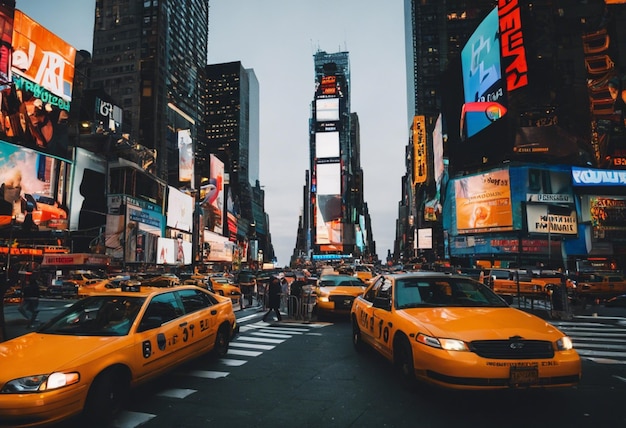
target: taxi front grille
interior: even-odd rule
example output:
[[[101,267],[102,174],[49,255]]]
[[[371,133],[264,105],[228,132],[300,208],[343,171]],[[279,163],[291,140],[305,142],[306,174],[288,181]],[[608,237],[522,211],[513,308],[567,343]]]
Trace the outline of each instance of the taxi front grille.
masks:
[[[545,359],[554,357],[554,349],[550,341],[526,340],[491,340],[489,341],[475,341],[470,343],[470,350],[483,358],[496,359]]]
[[[354,296],[346,295],[334,295],[329,297],[329,301],[334,303],[335,304],[335,308],[339,309],[340,308],[350,309],[355,298]]]

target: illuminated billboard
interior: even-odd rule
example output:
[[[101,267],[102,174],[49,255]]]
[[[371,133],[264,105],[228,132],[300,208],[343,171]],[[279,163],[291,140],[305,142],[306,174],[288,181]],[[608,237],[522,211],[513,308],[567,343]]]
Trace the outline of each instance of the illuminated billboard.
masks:
[[[339,113],[339,98],[319,98],[315,100],[316,106],[316,121],[319,122],[338,121],[340,116]]]
[[[0,82],[9,82],[11,72],[10,68],[11,64],[11,55],[13,31],[14,12],[15,12],[14,8],[2,3],[0,6]]]
[[[38,230],[57,229],[66,230],[68,226],[67,194],[70,172],[68,163],[33,150],[0,141],[0,215],[5,225],[13,219],[17,223],[29,225],[31,230]]]
[[[106,201],[106,186],[107,162],[105,158],[81,148],[76,148],[71,196],[70,223],[70,231],[95,229],[102,226],[105,222],[107,210]]]
[[[167,211],[166,215],[167,219],[167,226],[179,230],[190,232],[192,231],[194,202],[193,197],[171,186],[168,186],[168,198]]]
[[[157,253],[158,255],[156,263],[158,264],[187,265],[191,264],[192,258],[192,244],[189,242],[184,240],[180,237],[176,239],[166,238],[159,237],[157,243]]]
[[[476,103],[495,102],[502,103],[504,99],[504,84],[501,72],[498,9],[495,9],[484,19],[471,36],[461,52],[461,58],[463,79],[464,99],[466,103]],[[463,119],[465,136],[470,137],[476,134],[488,126],[493,121],[485,121],[484,108],[482,112],[477,108],[467,111]]]
[[[76,49],[20,11],[16,9],[14,19],[12,70],[20,78],[13,77],[18,88],[25,91],[29,90],[37,95],[45,102],[69,111],[69,104],[72,98],[72,90]]]
[[[210,176],[207,183],[202,183],[200,191],[200,204],[202,211],[203,223],[203,227],[213,232],[223,235],[224,199],[224,163],[218,159],[215,155],[210,154]]]
[[[14,84],[3,86],[1,110],[4,121],[0,133],[2,139],[64,158],[69,158],[68,124],[74,74],[76,49],[16,9],[13,23],[12,44],[13,52],[11,58],[1,58],[0,66],[7,61],[11,63],[10,79]],[[9,20],[4,20],[7,25]]]
[[[413,140],[413,157],[414,164],[413,168],[414,184],[420,184],[425,182],[427,178],[427,143],[425,119],[425,116],[415,116],[413,120],[412,130]]]
[[[509,171],[505,169],[456,179],[454,183],[455,187],[457,230],[461,233],[473,233],[483,231],[493,231],[512,230],[513,222]]]
[[[340,156],[340,152],[339,131],[334,131],[330,132],[315,132],[315,158],[332,158]]]
[[[191,137],[191,133],[189,129],[178,131],[179,168],[179,181],[191,183],[194,172],[194,164],[193,141]]]
[[[317,191],[316,202],[316,245],[342,244],[342,210],[343,212],[341,193],[341,170],[340,163],[318,164],[316,166]]]

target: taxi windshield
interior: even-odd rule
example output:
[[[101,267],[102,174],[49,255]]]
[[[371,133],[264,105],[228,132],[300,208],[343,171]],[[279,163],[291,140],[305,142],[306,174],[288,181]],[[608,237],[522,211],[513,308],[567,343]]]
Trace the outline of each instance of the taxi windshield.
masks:
[[[461,307],[465,306],[478,307],[486,306],[493,307],[504,307],[508,306],[501,298],[484,285],[474,281],[452,278],[434,278],[428,279],[414,278],[396,280],[396,308],[401,309],[416,307],[453,306]]]
[[[143,304],[145,297],[113,296],[105,295],[101,296],[92,296],[80,300],[58,315],[40,328],[37,332],[45,334],[52,334],[82,336],[122,336],[127,335]]]

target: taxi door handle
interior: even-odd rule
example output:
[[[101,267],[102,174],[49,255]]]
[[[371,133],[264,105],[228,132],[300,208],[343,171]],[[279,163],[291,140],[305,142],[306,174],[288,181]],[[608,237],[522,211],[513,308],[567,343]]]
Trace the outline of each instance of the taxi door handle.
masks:
[[[179,327],[186,327],[188,323],[189,322],[181,322],[183,323],[179,324]]]
[[[217,310],[213,309],[212,311],[211,309],[211,315],[216,315],[217,314]]]

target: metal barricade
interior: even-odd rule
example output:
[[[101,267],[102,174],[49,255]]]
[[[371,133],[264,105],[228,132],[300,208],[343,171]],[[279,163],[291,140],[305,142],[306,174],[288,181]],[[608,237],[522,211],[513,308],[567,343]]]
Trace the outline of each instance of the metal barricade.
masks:
[[[313,291],[311,287],[304,287],[302,295],[302,304],[301,306],[302,310],[303,318],[305,322],[310,322],[312,318],[313,309],[315,302],[315,298],[313,294]]]
[[[300,300],[297,296],[293,295],[289,295],[287,298],[287,306],[288,316],[295,319],[301,319],[301,307]]]

